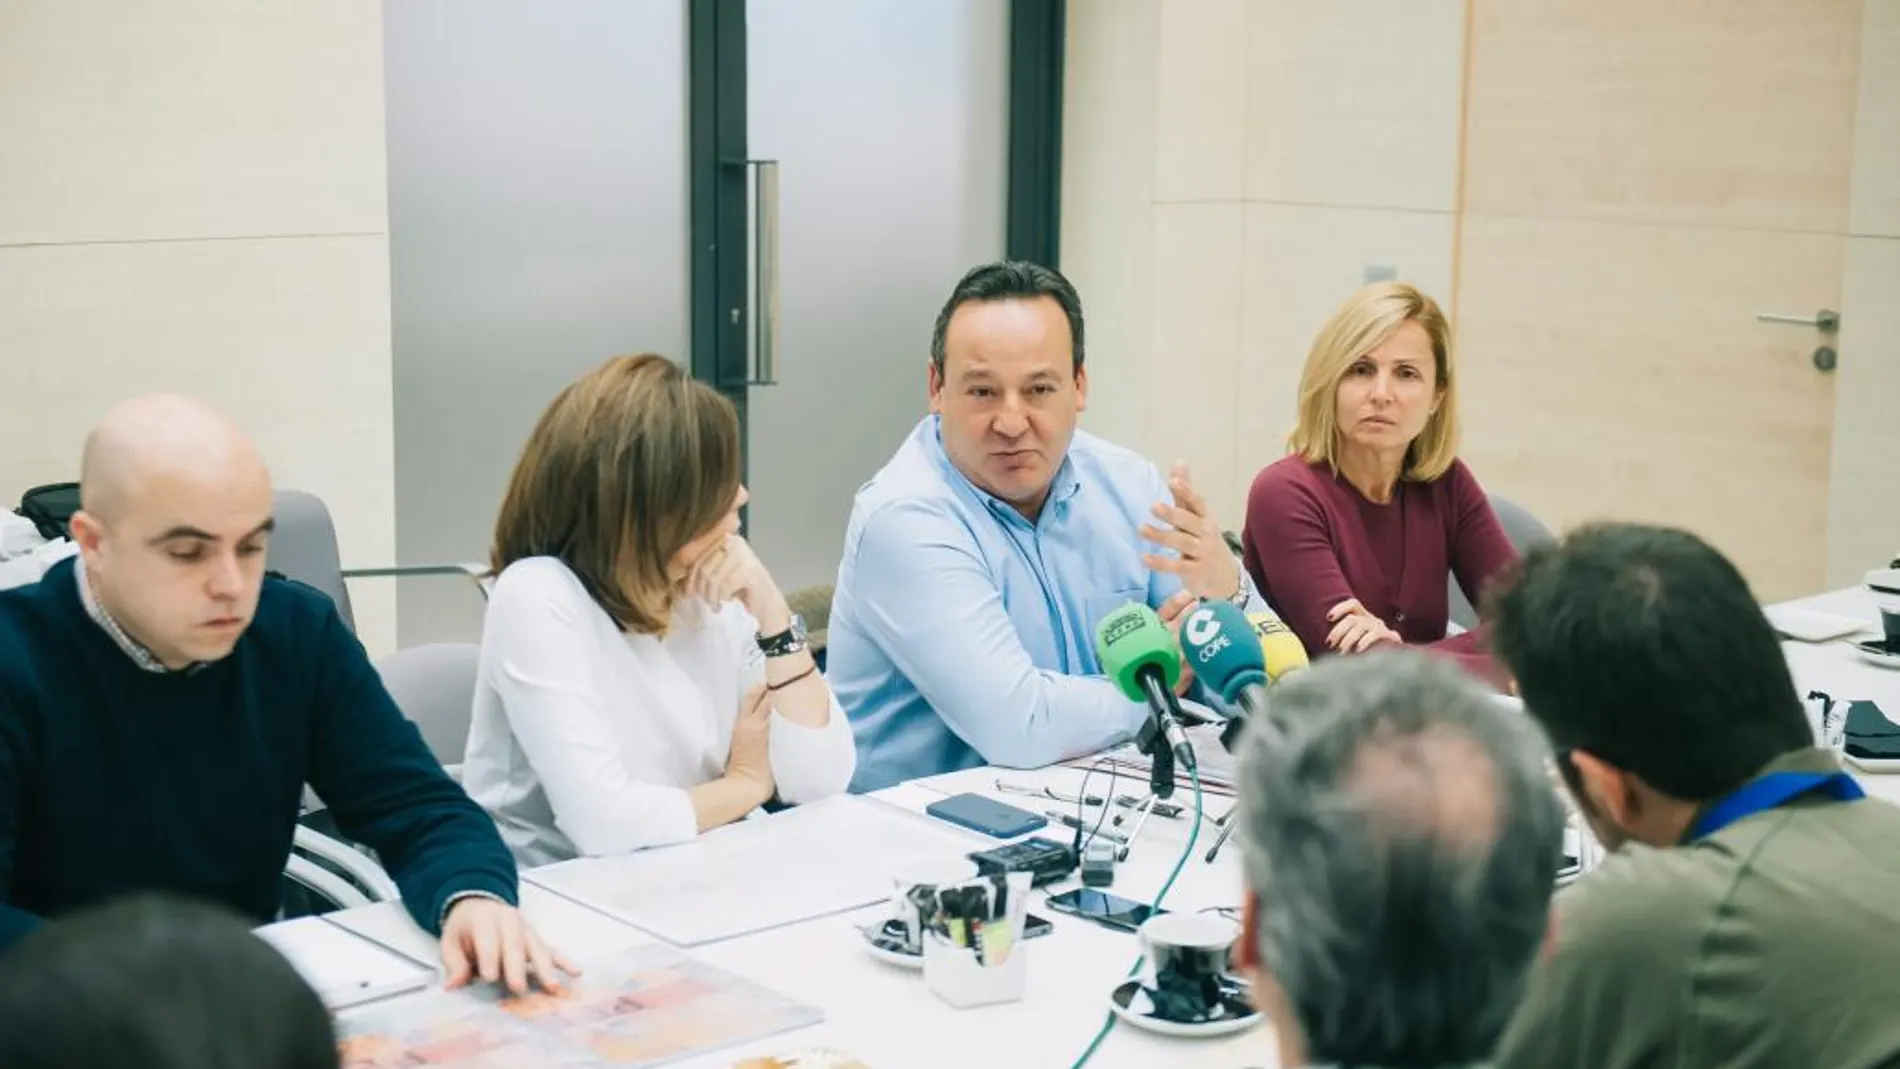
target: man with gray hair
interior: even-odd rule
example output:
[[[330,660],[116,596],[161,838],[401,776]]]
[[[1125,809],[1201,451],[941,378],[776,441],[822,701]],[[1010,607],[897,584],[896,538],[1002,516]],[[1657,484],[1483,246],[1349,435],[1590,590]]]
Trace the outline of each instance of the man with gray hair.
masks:
[[[1414,652],[1396,650],[1325,662],[1274,689],[1271,714],[1248,726],[1241,744],[1239,840],[1249,890],[1236,962],[1254,979],[1256,1003],[1275,1024],[1282,1066],[1449,1067],[1487,1062],[1519,999],[1526,974],[1544,938],[1562,845],[1563,810],[1544,765],[1549,751],[1538,728],[1451,667]]]

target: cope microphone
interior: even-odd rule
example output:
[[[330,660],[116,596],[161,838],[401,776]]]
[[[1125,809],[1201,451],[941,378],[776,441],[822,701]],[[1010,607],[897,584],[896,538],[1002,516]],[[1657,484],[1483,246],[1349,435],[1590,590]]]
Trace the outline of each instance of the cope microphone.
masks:
[[[1181,632],[1183,654],[1205,686],[1219,694],[1224,705],[1239,714],[1230,718],[1221,735],[1222,746],[1232,753],[1247,722],[1267,715],[1268,689],[1284,677],[1309,666],[1303,645],[1278,617],[1270,613],[1245,614],[1226,602],[1209,602],[1194,609],[1184,621]]]
[[[1173,691],[1181,676],[1181,663],[1173,637],[1153,609],[1133,601],[1115,610],[1102,620],[1096,631],[1095,648],[1104,672],[1130,700],[1148,704],[1151,729],[1165,740],[1165,747],[1184,768],[1195,768],[1195,754],[1179,721],[1180,707]],[[1155,755],[1155,765],[1160,766],[1162,755]]]
[[[1261,644],[1248,617],[1230,603],[1216,601],[1201,604],[1190,611],[1181,626],[1180,637],[1183,657],[1207,689],[1216,694],[1229,709],[1238,709],[1244,718],[1264,711],[1266,687],[1269,681]]]

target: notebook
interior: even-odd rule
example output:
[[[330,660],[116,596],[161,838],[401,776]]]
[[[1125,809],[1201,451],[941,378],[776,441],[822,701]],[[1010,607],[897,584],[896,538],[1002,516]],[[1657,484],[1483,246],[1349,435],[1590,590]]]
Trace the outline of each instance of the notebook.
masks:
[[[258,929],[257,934],[285,956],[332,1011],[432,986],[437,973],[359,936],[343,931],[318,917],[303,917]]]

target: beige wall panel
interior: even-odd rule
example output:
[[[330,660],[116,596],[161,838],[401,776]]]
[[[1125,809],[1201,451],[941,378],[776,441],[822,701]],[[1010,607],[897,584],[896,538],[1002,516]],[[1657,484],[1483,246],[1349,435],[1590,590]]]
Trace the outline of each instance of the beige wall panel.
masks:
[[[387,239],[379,236],[357,237],[0,248],[0,348],[17,378],[0,396],[0,425],[7,428],[10,447],[0,454],[0,501],[13,501],[29,485],[75,478],[83,434],[110,405],[141,392],[172,391],[200,396],[227,409],[256,438],[279,486],[302,488],[321,496],[335,513],[344,566],[392,563],[394,550],[392,413]],[[373,653],[387,652],[395,644],[393,590],[354,588],[360,633]]]
[[[1247,0],[1160,0],[1156,91],[1155,199],[1162,202],[1240,200],[1244,184],[1245,146],[1241,133],[1245,129],[1248,69]]]
[[[1839,236],[1468,216],[1464,224],[1460,336],[1465,374],[1466,454],[1486,486],[1519,500],[1556,529],[1599,517],[1672,523],[1695,530],[1732,557],[1767,601],[1820,590],[1828,513],[1828,471],[1835,382],[1809,362],[1818,335],[1809,329],[1756,323],[1757,310],[1838,307],[1844,239]]]
[[[1463,0],[1326,0],[1253,0],[1248,34],[1247,199],[1330,205],[1449,211],[1455,209],[1465,11]]]
[[[1730,0],[1717,6],[1642,0],[1473,0],[1465,209],[1483,215],[1528,215],[1831,232],[1844,230],[1862,0]]]
[[[1850,198],[1849,231],[1853,235],[1900,237],[1900,0],[1866,0],[1862,28],[1859,92],[1857,105]]]
[[[1188,461],[1195,481],[1224,527],[1239,528],[1241,499],[1234,461],[1235,411],[1230,401],[1235,391],[1237,361],[1241,343],[1242,303],[1243,206],[1239,203],[1158,205],[1155,209],[1155,288],[1153,357],[1144,372],[1146,422],[1140,442],[1124,443],[1139,447],[1164,470],[1176,459]]]
[[[1845,276],[1833,445],[1827,576],[1829,587],[1857,584],[1866,570],[1900,556],[1900,299],[1900,240],[1885,238],[1849,238]]]
[[[381,5],[375,0],[176,0],[166,3],[125,3],[108,0],[0,0],[0,162],[0,236],[0,245],[386,231]]]
[[[1362,282],[1368,264],[1393,266],[1401,280],[1413,283],[1444,303],[1449,297],[1454,221],[1450,214],[1248,204],[1246,217],[1242,333],[1236,397],[1236,466],[1242,499],[1257,471],[1285,454],[1285,437],[1294,424],[1300,373],[1313,339],[1321,325]]]
[[[1153,202],[1156,168],[1156,41],[1159,30],[1159,7],[1151,0],[1107,3],[1074,3],[1067,5],[1067,54],[1065,66],[1061,268],[1079,290],[1086,316],[1086,359],[1092,375],[1090,406],[1081,423],[1090,431],[1134,446],[1139,439],[1147,403],[1144,393],[1153,340]]]

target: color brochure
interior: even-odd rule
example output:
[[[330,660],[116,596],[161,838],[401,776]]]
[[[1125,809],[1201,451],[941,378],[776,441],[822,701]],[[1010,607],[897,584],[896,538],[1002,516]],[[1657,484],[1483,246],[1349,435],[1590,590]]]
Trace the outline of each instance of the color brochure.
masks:
[[[738,976],[657,945],[646,945],[594,962],[560,995],[509,996],[491,986],[432,993],[357,1011],[337,1020],[342,1069],[585,1069],[657,1066],[822,1022],[823,1012]]]
[[[792,1053],[742,1059],[732,1064],[731,1069],[871,1069],[868,1064],[846,1053],[829,1049],[810,1049]]]

